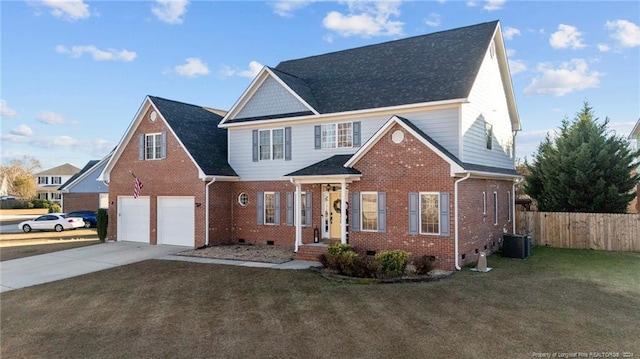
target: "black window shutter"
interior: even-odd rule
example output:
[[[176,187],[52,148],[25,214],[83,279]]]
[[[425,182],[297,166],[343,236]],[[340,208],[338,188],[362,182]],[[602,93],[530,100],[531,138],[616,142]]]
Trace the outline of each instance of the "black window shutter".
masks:
[[[321,127],[320,125],[316,125],[315,127],[314,125],[314,149],[321,149]]]
[[[357,122],[353,122],[353,146],[356,147],[360,147],[361,145],[361,123],[362,122],[358,121]]]
[[[378,192],[378,232],[386,232],[386,193],[384,192]]]
[[[409,234],[419,234],[419,193],[415,192],[411,192],[409,195]]]
[[[292,158],[292,150],[291,145],[292,147],[291,138],[291,127],[285,127],[284,130],[284,140],[285,150],[284,148],[285,154],[284,153],[285,159],[285,161],[290,161]]]
[[[260,225],[264,224],[264,192],[257,192],[257,206],[256,204],[257,210],[256,216],[257,220],[257,224]]]
[[[450,236],[450,220],[449,197],[449,193],[445,192],[441,192],[440,195],[440,235],[445,236]]]
[[[252,161],[254,162],[258,162],[258,130],[253,130],[252,133]]]
[[[138,154],[138,159],[140,160],[144,160],[145,158],[145,135],[143,134],[139,134],[138,139],[139,139]]]
[[[360,197],[359,193],[355,192],[351,194],[351,202],[349,205],[350,211],[351,218],[350,216],[349,222],[350,230],[355,231],[359,231],[360,223]]]

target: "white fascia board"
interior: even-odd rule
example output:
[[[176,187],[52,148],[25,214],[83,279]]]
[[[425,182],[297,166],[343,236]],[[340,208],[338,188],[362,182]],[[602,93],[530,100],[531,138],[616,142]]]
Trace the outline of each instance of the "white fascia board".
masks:
[[[459,172],[454,173],[455,176],[463,176],[470,172],[472,178],[493,179],[504,179],[519,180],[524,177],[520,175],[514,175],[497,173],[493,172],[475,171],[466,171],[464,170]]]
[[[228,119],[234,116],[244,107],[246,103],[253,95],[264,81],[265,81],[267,72],[267,67],[263,65],[263,67],[238,99],[223,118],[218,126],[221,127],[225,124]]]
[[[512,127],[512,131],[521,131],[522,129],[517,107],[515,99],[515,95],[512,83],[512,80],[507,58],[506,51],[502,34],[500,22],[498,22],[494,35],[494,41],[496,48],[496,53],[498,57],[498,62],[503,85],[507,99],[508,108]]]
[[[100,175],[98,176],[97,180],[106,182],[110,182],[110,172],[113,167],[121,155],[123,151],[125,146],[129,141],[135,129],[141,121],[144,113],[145,113],[149,106],[153,106],[149,96],[146,96],[136,114],[126,130],[123,135],[107,164]]]
[[[344,167],[353,167],[359,160],[365,154],[384,136],[394,124],[398,124],[408,132],[449,164],[452,173],[463,171],[463,168],[440,150],[409,127],[402,121],[398,120],[397,116],[393,116],[356,152],[344,165]]]
[[[335,175],[313,176],[297,176],[283,177],[289,179],[293,179],[295,183],[304,184],[312,184],[337,183],[344,179],[348,183],[360,180],[361,174],[351,174],[347,175]]]
[[[316,115],[319,115],[319,112],[309,104],[303,99],[294,91],[281,79],[272,71],[268,68],[266,68],[267,72],[282,86],[299,101],[312,112]]]
[[[208,175],[201,179],[206,182],[214,180],[217,182],[219,181],[222,182],[236,182],[240,180],[239,177],[235,176],[222,176],[212,175]]]
[[[299,124],[322,121],[330,121],[345,118],[361,118],[367,115],[377,115],[381,113],[387,112],[391,115],[398,112],[402,112],[423,107],[433,107],[440,106],[447,107],[468,102],[467,98],[456,99],[437,101],[396,106],[349,111],[314,115],[307,115],[292,117],[280,118],[264,120],[258,120],[235,123],[220,123],[219,127],[223,128],[244,127],[272,126],[276,123],[285,125],[289,123]]]
[[[631,131],[628,137],[628,139],[635,139],[636,136],[640,136],[640,120],[639,118],[634,127]],[[640,143],[638,145],[640,148]]]

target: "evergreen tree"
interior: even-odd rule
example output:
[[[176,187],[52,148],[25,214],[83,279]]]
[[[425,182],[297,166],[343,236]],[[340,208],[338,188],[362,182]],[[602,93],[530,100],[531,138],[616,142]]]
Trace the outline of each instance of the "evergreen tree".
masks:
[[[633,152],[627,140],[612,133],[607,128],[608,118],[602,123],[598,123],[598,119],[594,117],[593,110],[586,101],[583,107],[572,122],[564,119],[555,138],[548,137],[539,145],[532,162],[528,166],[529,174],[525,176],[526,182],[523,190],[537,201],[539,211],[556,212],[621,213],[625,213],[629,202],[636,197],[635,187],[640,181],[640,174],[632,175],[632,171],[637,165],[635,158],[640,155],[640,151]]]

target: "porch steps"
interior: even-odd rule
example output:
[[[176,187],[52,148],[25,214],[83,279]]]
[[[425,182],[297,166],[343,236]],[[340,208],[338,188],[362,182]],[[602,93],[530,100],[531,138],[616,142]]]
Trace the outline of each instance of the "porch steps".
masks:
[[[295,255],[295,260],[314,261],[318,262],[319,261],[318,257],[322,254],[327,253],[328,246],[324,243],[315,243],[311,244],[305,244],[299,247],[298,251]]]

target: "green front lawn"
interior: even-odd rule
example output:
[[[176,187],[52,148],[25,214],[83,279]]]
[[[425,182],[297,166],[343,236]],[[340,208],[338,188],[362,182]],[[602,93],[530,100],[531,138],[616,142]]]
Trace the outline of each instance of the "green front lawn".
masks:
[[[1,294],[1,319],[0,358],[44,357],[83,358],[90,357],[244,358],[257,357],[284,358],[429,358],[531,358],[536,353],[632,353],[640,357],[640,254],[535,248],[533,256],[524,261],[491,256],[487,264],[495,269],[488,273],[475,273],[467,269],[439,282],[370,285],[331,282],[310,271],[286,271],[154,260],[57,282]]]

